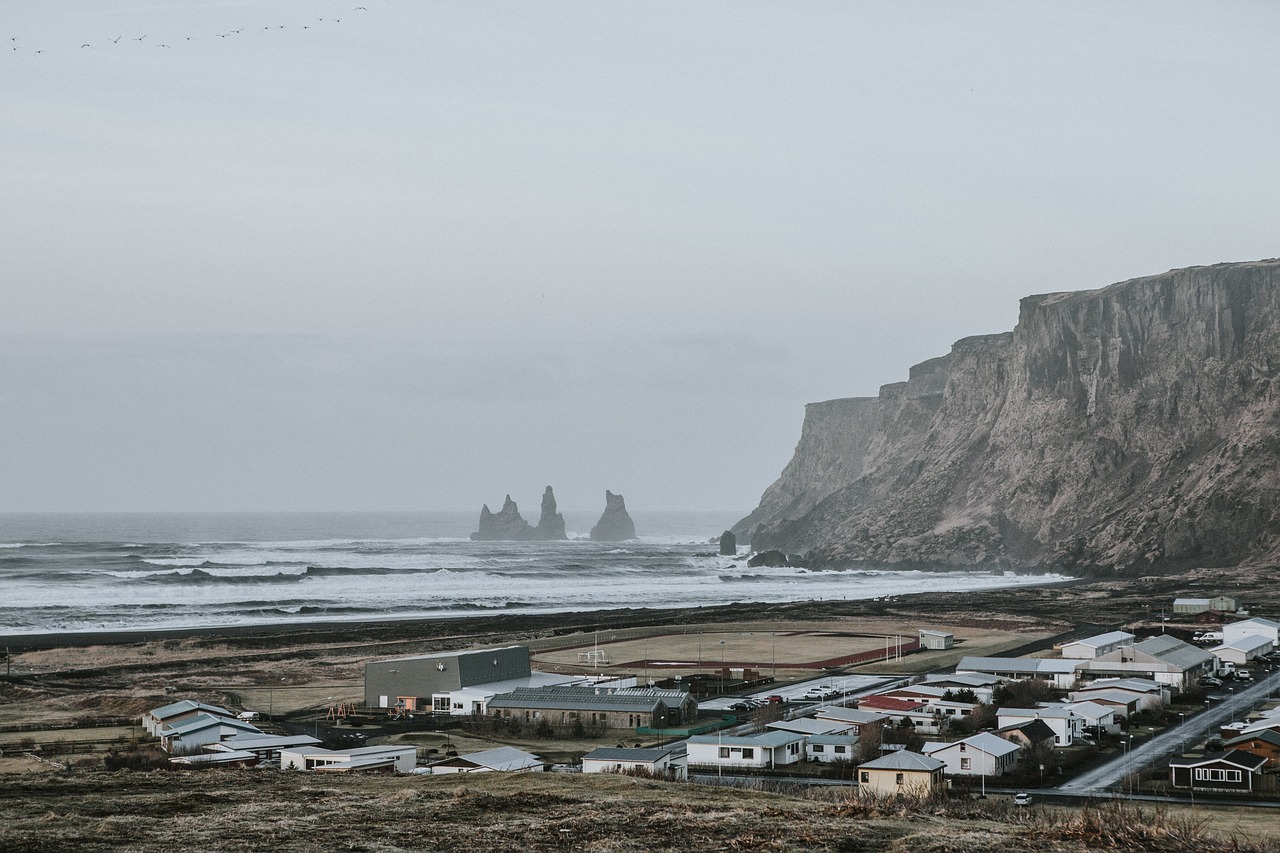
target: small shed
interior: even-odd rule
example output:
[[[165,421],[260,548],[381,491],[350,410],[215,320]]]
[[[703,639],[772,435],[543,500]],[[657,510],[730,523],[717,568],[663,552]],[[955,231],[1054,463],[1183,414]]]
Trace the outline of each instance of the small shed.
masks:
[[[933,650],[943,650],[952,648],[954,645],[954,634],[938,630],[926,629],[919,630],[919,641],[922,648]]]
[[[1229,596],[1220,595],[1210,599],[1210,608],[1221,613],[1234,613],[1238,611],[1239,607],[1239,603],[1237,599]]]

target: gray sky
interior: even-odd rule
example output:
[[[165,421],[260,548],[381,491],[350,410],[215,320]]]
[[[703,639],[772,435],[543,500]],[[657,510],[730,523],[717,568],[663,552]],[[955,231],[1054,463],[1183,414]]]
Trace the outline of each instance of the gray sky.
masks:
[[[1280,3],[1228,3],[436,2],[397,0],[148,3],[143,0],[4,0],[0,39],[0,511],[194,509],[475,509],[510,492],[531,516],[547,483],[569,509],[601,508],[606,487],[638,509],[750,509],[791,455],[807,401],[873,393],[962,336],[1012,329],[1022,295],[1092,287],[1181,266],[1277,256]]]

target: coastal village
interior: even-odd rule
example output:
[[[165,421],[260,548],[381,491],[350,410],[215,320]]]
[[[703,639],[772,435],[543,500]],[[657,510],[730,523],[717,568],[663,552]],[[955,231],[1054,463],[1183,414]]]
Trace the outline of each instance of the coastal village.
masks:
[[[133,750],[159,754],[173,768],[259,767],[263,772],[444,774],[557,772],[625,774],[663,780],[743,785],[779,780],[808,784],[847,784],[859,797],[1010,796],[1021,806],[1042,797],[1143,795],[1277,799],[1280,776],[1279,621],[1249,613],[1231,596],[1171,600],[1157,623],[1077,636],[1051,637],[1014,655],[993,653],[991,646],[1009,642],[981,631],[920,626],[910,635],[847,630],[640,632],[572,636],[557,645],[512,645],[370,660],[365,663],[362,700],[327,702],[298,715],[211,701],[208,697],[177,697],[144,713]],[[832,656],[795,665],[807,649]]]

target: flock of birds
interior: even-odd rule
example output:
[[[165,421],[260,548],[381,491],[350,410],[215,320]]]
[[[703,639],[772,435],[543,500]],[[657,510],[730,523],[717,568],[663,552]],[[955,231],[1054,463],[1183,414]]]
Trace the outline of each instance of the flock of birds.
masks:
[[[152,46],[156,48],[171,49],[172,45],[157,40],[145,33],[137,37],[120,35],[106,38],[104,42],[96,43],[87,42],[80,44],[79,49],[87,49],[106,48],[120,44],[122,40],[137,42],[143,46]],[[309,30],[319,25],[342,24],[342,18],[318,18],[314,24],[270,25],[261,27],[261,31],[275,31],[289,29]],[[17,52],[25,50],[35,54],[44,54],[48,52],[43,46],[39,49],[25,48],[20,37],[12,36],[10,40],[11,52]],[[246,32],[249,27],[242,27],[217,33],[205,37],[223,39],[236,37]],[[365,5],[353,7],[353,13],[363,13],[369,11]],[[198,37],[184,36],[181,43],[198,41]]]

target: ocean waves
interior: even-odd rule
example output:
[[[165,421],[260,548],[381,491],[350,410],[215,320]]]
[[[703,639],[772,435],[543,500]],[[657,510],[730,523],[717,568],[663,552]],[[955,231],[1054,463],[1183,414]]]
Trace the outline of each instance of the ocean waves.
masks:
[[[630,607],[689,607],[753,601],[776,602],[828,598],[865,598],[916,591],[973,589],[1054,580],[979,572],[811,571],[792,569],[747,569],[744,559],[711,555],[707,542],[734,519],[697,517],[705,532],[692,531],[680,513],[647,520],[654,534],[620,545],[581,540],[562,542],[472,542],[455,535],[463,524],[454,516],[433,527],[429,516],[357,517],[241,514],[228,518],[159,519],[152,529],[135,516],[113,541],[108,520],[88,516],[78,539],[74,528],[6,532],[0,522],[0,574],[0,634],[212,626],[271,622],[446,617],[481,613],[578,611]],[[323,530],[326,521],[345,531],[332,537],[296,534]],[[193,528],[208,534],[199,542],[188,535]],[[244,535],[250,530],[262,536],[258,542]]]

